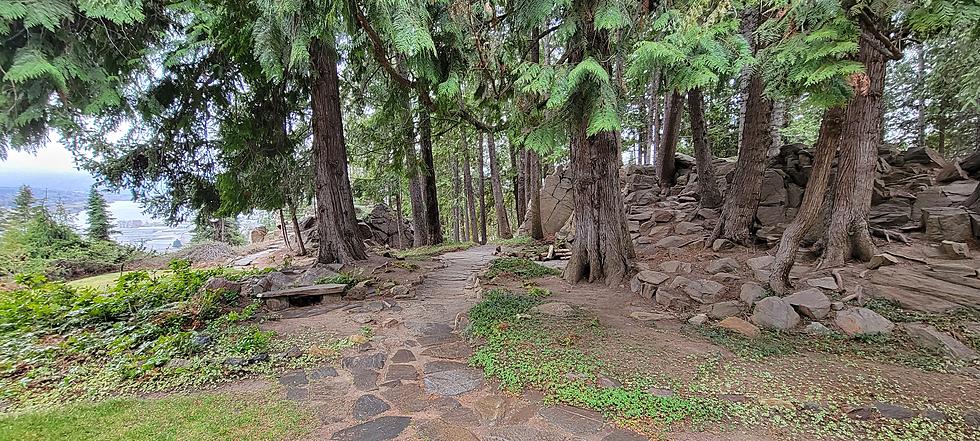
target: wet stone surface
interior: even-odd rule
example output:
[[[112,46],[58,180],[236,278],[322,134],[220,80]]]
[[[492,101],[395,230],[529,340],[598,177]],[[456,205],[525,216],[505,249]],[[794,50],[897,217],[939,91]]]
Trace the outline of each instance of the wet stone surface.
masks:
[[[426,374],[423,381],[426,391],[433,394],[445,396],[454,396],[463,394],[479,388],[483,385],[483,373],[478,370],[470,368],[458,369],[442,371]]]
[[[404,431],[411,422],[411,418],[404,416],[390,416],[386,417],[382,417],[344,429],[333,434],[331,439],[341,441],[381,441],[394,439]]]
[[[352,410],[353,417],[358,420],[365,420],[385,412],[390,409],[389,405],[381,399],[374,395],[366,394],[358,398],[355,403]]]

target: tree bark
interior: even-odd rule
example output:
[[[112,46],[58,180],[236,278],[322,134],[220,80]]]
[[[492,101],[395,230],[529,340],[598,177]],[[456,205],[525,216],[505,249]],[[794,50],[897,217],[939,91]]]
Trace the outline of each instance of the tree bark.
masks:
[[[357,232],[353,198],[348,172],[347,150],[344,137],[336,53],[332,40],[315,39],[310,44],[311,66],[315,76],[311,90],[313,133],[313,146],[312,151],[315,173],[316,212],[318,225],[319,242],[318,263],[346,262],[367,259],[364,243]]]
[[[422,189],[422,181],[417,154],[415,150],[415,140],[414,119],[410,110],[409,114],[407,129],[407,141],[405,149],[405,170],[408,177],[409,185],[409,196],[412,214],[413,240],[413,246],[416,247],[427,245],[425,209],[424,199]],[[410,109],[411,105],[410,101],[406,98],[406,107]]]
[[[462,186],[460,172],[460,164],[458,155],[453,155],[455,156],[452,162],[453,172],[453,189],[454,193],[453,202],[454,230],[454,239],[456,243],[461,242],[464,235],[465,225],[465,213],[461,206],[462,196]]]
[[[523,167],[523,152],[519,151],[518,146],[514,143],[508,142],[509,151],[510,155],[511,167],[513,171],[512,183],[515,202],[515,221],[519,225],[524,218],[526,207],[526,190],[524,186],[525,175]]]
[[[398,243],[397,248],[400,249],[404,249],[407,245],[403,242],[405,237],[404,224],[404,216],[402,204],[403,204],[402,199],[400,180],[396,180],[394,187],[395,197],[395,201],[397,224]]]
[[[285,245],[290,252],[292,251],[292,247],[289,240],[288,234],[288,230],[286,225],[284,213],[281,207],[278,211],[279,213],[280,223],[279,221],[280,230],[283,236],[283,240]]]
[[[683,97],[679,92],[673,91],[665,106],[665,112],[664,131],[655,156],[656,159],[655,164],[656,174],[662,187],[667,187],[673,185],[675,181],[676,175],[675,157],[677,144],[679,137],[681,117],[684,106]]]
[[[420,109],[420,149],[424,169],[422,190],[425,202],[426,245],[435,245],[443,242],[438,202],[431,133],[431,121],[429,113],[423,109]]]
[[[470,153],[470,148],[468,143],[464,142],[463,147],[463,174],[467,208],[470,220],[470,228],[469,235],[472,242],[480,242],[479,227],[479,220],[477,216],[473,182],[471,170]]]
[[[651,75],[651,80],[649,85],[648,110],[646,123],[648,135],[648,143],[645,147],[642,163],[647,166],[652,163],[652,157],[656,154],[659,143],[661,121],[660,104],[660,83],[661,75],[659,70],[655,70]]]
[[[484,142],[488,136],[484,133],[480,133],[480,142],[478,142],[477,163],[478,179],[479,216],[480,232],[479,243],[483,244],[487,244],[487,218],[485,172],[484,167]]]
[[[509,240],[512,236],[503,193],[494,137],[494,134],[490,133],[487,138],[488,159],[491,173],[491,185],[497,224],[498,237]]]
[[[296,207],[294,202],[290,198],[287,202],[289,207],[291,220],[296,239],[298,246],[300,256],[305,256],[307,252],[300,227],[298,221],[296,213]]]
[[[845,110],[842,106],[826,109],[822,119],[818,138],[814,150],[813,164],[802,202],[796,217],[787,227],[782,236],[771,269],[769,283],[772,290],[779,294],[787,294],[790,289],[789,277],[802,241],[815,226],[821,222],[824,209],[825,193],[828,187],[832,166],[840,141]]]
[[[840,157],[835,182],[833,205],[823,253],[818,268],[841,266],[850,257],[865,261],[869,260],[877,250],[871,238],[868,223],[878,147],[881,139],[882,111],[886,61],[884,55],[869,44],[875,38],[866,27],[862,25],[858,60],[866,69],[846,110],[843,125]]]
[[[926,130],[926,98],[924,78],[925,72],[925,45],[921,43],[917,51],[916,80],[916,86],[919,97],[916,104],[917,119],[916,122],[916,141],[915,145],[920,148],[925,148]]]
[[[544,239],[543,229],[541,215],[540,195],[542,175],[541,168],[540,157],[535,151],[529,151],[528,158],[528,189],[529,201],[527,217],[529,225],[529,233],[532,239],[539,240]]]
[[[622,195],[619,189],[619,170],[622,164],[621,153],[618,147],[619,131],[601,132],[588,137],[587,130],[590,116],[583,106],[576,106],[570,116],[570,166],[572,178],[574,209],[572,216],[576,234],[571,244],[571,255],[564,272],[565,279],[573,283],[583,280],[591,282],[603,280],[610,286],[618,285],[626,281],[633,271],[634,250],[628,231]],[[578,44],[569,51],[569,60],[574,63],[579,62],[587,55],[602,61],[604,69],[609,72],[610,49],[608,32],[596,29],[592,22],[595,4],[582,5],[578,3],[581,24],[573,41]]]
[[[700,89],[692,89],[688,94],[688,109],[698,178],[700,198],[700,206],[707,208],[715,208],[721,205],[722,199],[714,169],[713,159],[708,139],[707,125],[703,109],[703,99]]]
[[[771,142],[769,151],[767,153],[767,158],[771,158],[779,155],[780,149],[782,145],[782,139],[780,131],[784,126],[786,106],[784,101],[780,100],[773,101],[772,119],[770,125],[770,132]]]
[[[751,228],[759,202],[766,157],[772,141],[770,131],[772,111],[772,101],[765,97],[763,79],[758,71],[751,75],[749,83],[747,104],[743,127],[742,139],[732,181],[730,182],[720,216],[712,234],[708,240],[709,244],[720,237],[738,243],[747,244],[751,242],[752,235]]]

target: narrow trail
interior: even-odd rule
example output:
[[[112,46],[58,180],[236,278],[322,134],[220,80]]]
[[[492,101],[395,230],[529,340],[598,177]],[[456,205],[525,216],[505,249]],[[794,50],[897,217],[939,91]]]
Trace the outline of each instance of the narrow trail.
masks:
[[[448,253],[439,258],[445,265],[428,273],[414,300],[399,300],[392,307],[374,313],[373,323],[398,323],[377,328],[371,342],[363,345],[331,365],[287,372],[279,378],[282,395],[312,409],[320,424],[307,439],[318,440],[376,441],[389,439],[447,441],[488,440],[511,441],[584,440],[623,441],[647,439],[606,425],[598,413],[562,406],[544,406],[540,397],[532,393],[516,396],[503,392],[485,380],[482,371],[467,366],[472,349],[455,328],[459,316],[479,300],[479,292],[473,287],[476,275],[493,259],[494,246],[480,246],[468,250]],[[313,317],[301,318],[304,327],[342,323],[354,330],[359,327],[348,310],[335,309]]]

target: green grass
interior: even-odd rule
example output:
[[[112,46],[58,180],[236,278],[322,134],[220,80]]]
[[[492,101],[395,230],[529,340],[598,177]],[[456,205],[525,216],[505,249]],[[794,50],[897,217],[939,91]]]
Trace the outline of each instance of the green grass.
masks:
[[[114,285],[119,279],[121,275],[134,273],[136,271],[125,271],[121,273],[117,272],[103,274],[99,275],[66,282],[66,285],[77,288],[102,288]],[[148,274],[153,277],[162,277],[171,273],[166,270],[157,270],[155,271],[147,271]]]
[[[239,395],[210,393],[195,395],[178,395],[157,399],[116,399],[95,404],[82,403],[0,417],[0,440],[38,441],[43,440],[88,441],[107,440],[274,440],[297,437],[309,433],[314,423],[308,412],[289,402],[258,394]]]
[[[513,274],[522,279],[531,279],[545,276],[562,274],[559,270],[541,265],[525,258],[506,257],[496,259],[492,261],[489,268],[486,273],[486,276],[491,279],[495,278],[503,274]]]
[[[395,251],[394,255],[399,258],[419,258],[430,257],[443,254],[449,252],[466,250],[476,245],[474,242],[446,242],[442,244],[410,248],[403,250]]]
[[[603,387],[597,382],[603,368],[602,360],[574,347],[575,336],[551,332],[530,309],[541,301],[529,296],[494,290],[485,294],[485,298],[468,312],[471,322],[468,332],[483,342],[471,358],[471,364],[483,369],[486,376],[498,380],[505,389],[517,393],[526,389],[535,389],[544,392],[546,401],[564,403],[598,411],[620,422],[652,420],[663,426],[684,421],[696,426],[722,417],[721,405],[714,398],[674,396],[666,397],[655,396],[636,383],[618,387]],[[567,322],[579,323],[581,317]]]

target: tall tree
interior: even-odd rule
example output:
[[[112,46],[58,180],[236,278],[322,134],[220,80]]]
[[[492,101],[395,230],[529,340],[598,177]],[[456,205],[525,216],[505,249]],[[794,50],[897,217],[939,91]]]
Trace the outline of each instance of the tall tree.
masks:
[[[13,201],[12,216],[12,220],[18,222],[26,222],[33,218],[36,210],[37,202],[36,198],[33,193],[32,188],[26,185],[22,185],[19,189]]]
[[[511,230],[502,188],[500,167],[497,156],[495,137],[493,133],[486,134],[487,146],[487,159],[489,163],[491,187],[496,219],[498,237],[506,239],[511,238],[512,234]]]
[[[695,88],[688,92],[688,109],[698,177],[698,186],[700,198],[700,206],[707,208],[715,208],[721,205],[722,199],[714,169],[713,158],[708,138],[707,125],[703,109],[703,99],[700,89]]]
[[[87,217],[88,215],[86,233],[89,238],[93,240],[98,240],[107,241],[111,239],[111,234],[115,233],[111,215],[108,208],[108,204],[106,200],[95,186],[91,186],[86,207]]]
[[[487,215],[485,174],[484,163],[484,143],[487,139],[488,135],[481,132],[479,136],[479,141],[477,145],[476,168],[477,166],[477,191],[479,203],[479,243],[486,244],[488,239],[487,232]]]
[[[473,242],[480,242],[480,223],[476,209],[475,193],[472,176],[470,159],[471,153],[471,148],[468,144],[468,141],[465,137],[462,144],[463,156],[463,172],[464,190],[466,197],[466,208],[468,213],[470,230],[468,233],[469,240]]]
[[[670,187],[675,181],[676,174],[675,157],[677,144],[680,136],[680,128],[684,104],[683,95],[677,91],[673,91],[667,100],[665,106],[665,115],[663,133],[656,151],[654,164],[657,177],[663,187]]]
[[[431,116],[424,110],[419,113],[421,167],[423,167],[422,182],[422,187],[425,204],[426,245],[438,244],[443,242],[441,222],[439,210],[432,141]]]

